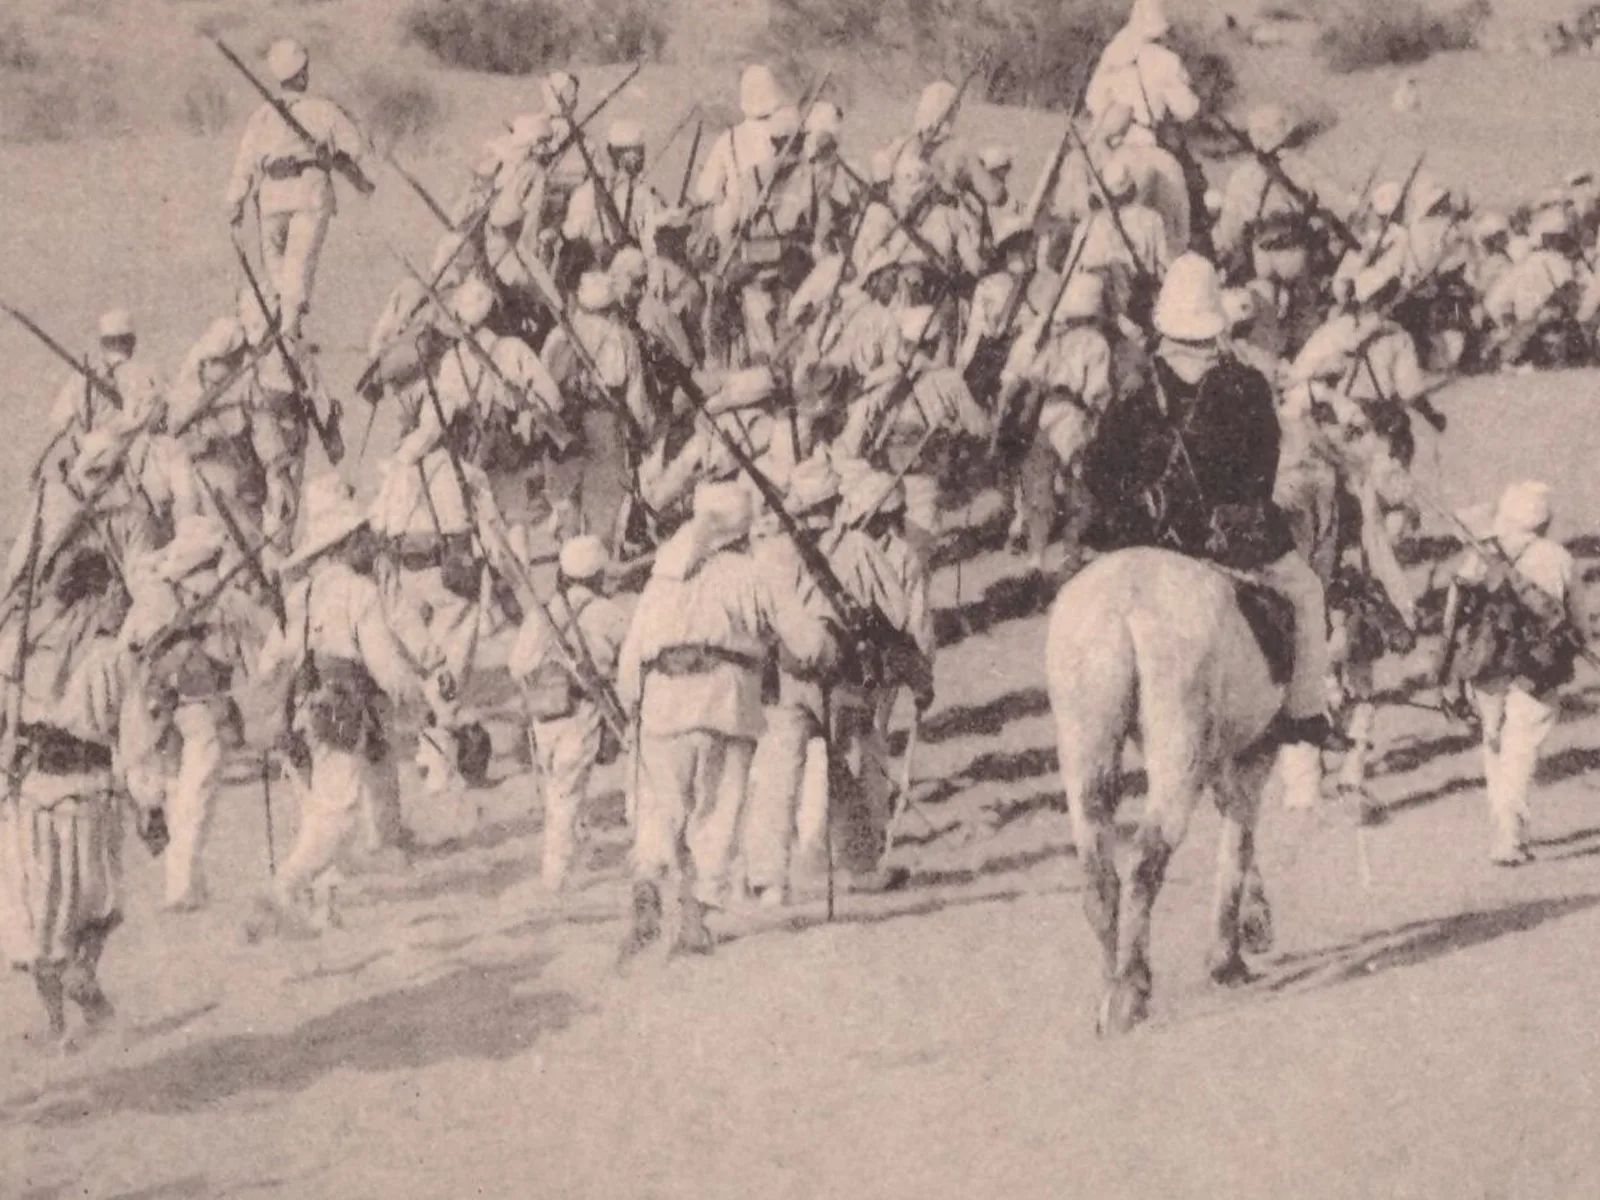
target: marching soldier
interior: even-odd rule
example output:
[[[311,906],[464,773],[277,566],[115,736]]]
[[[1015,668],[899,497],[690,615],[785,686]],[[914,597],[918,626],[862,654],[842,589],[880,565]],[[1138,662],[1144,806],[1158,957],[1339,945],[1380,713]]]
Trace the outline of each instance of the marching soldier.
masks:
[[[284,95],[279,103],[263,103],[247,124],[224,199],[234,228],[245,220],[247,204],[254,196],[260,228],[261,259],[281,313],[284,334],[297,341],[309,305],[322,246],[337,205],[331,171],[337,169],[364,182],[360,164],[367,151],[363,136],[352,120],[332,101],[306,94],[309,78],[309,54],[298,42],[282,38],[268,49],[267,64]],[[316,144],[312,144],[283,117],[287,111]]]
[[[255,453],[265,473],[265,499],[259,524],[281,558],[288,555],[297,521],[312,419],[317,411],[328,412],[330,421],[339,420],[338,404],[328,396],[311,356],[297,354],[292,341],[278,347],[270,321],[253,292],[246,286],[238,295],[240,325],[255,357],[250,380],[250,427]]]
[[[905,639],[904,651],[886,656],[891,667],[883,683],[868,687],[844,680],[832,690],[829,738],[829,815],[834,853],[850,893],[877,893],[901,888],[910,876],[904,868],[885,865],[893,800],[889,771],[888,728],[901,687],[911,691],[918,720],[934,701],[933,661],[937,643],[928,599],[926,561],[914,552],[903,533],[905,489],[891,476],[843,459],[841,498],[829,559],[845,589],[867,610],[876,612],[887,628]]]
[[[51,437],[40,463],[57,471],[70,467],[86,435],[122,417],[126,407],[145,411],[159,398],[162,388],[154,371],[136,356],[138,340],[132,317],[125,309],[114,309],[101,316],[98,328],[99,353],[87,364],[115,395],[110,395],[87,380],[81,373],[74,373],[57,393],[50,410]]]
[[[1017,510],[1030,565],[1039,570],[1057,512],[1056,491],[1058,478],[1074,476],[1082,455],[1114,395],[1113,351],[1103,328],[1104,285],[1100,275],[1079,272],[1067,283],[1043,332],[1036,316],[1024,325],[1001,374],[999,410],[1018,441],[1011,453],[1022,453]],[[1079,497],[1072,517],[1086,516],[1087,498]],[[1076,557],[1078,546],[1069,545],[1069,555]]]
[[[484,462],[498,468],[495,445],[514,441],[517,398],[506,395],[502,380],[527,388],[533,402],[555,408],[560,397],[525,342],[494,335],[486,326],[495,304],[493,294],[480,279],[461,284],[448,301],[453,342],[439,358],[431,374],[424,377],[416,422],[385,464],[385,477],[373,506],[373,532],[388,539],[396,570],[385,592],[392,624],[412,658],[428,668],[440,745],[449,746],[443,734],[477,738],[470,722],[462,723],[457,703],[473,668],[483,620],[493,614],[482,538],[489,532],[511,545]],[[429,772],[430,786],[443,792],[455,782],[448,755],[439,772]]]
[[[543,615],[529,613],[510,653],[509,670],[521,686],[533,753],[542,780],[544,827],[541,880],[550,892],[562,891],[569,876],[577,841],[580,812],[587,797],[588,782],[608,736],[599,699],[590,693],[593,683],[572,668],[578,662],[590,668],[598,679],[608,681],[615,677],[617,654],[629,623],[621,608],[600,590],[609,558],[603,542],[591,535],[580,535],[561,546],[556,590],[546,612],[557,628],[554,634]]]
[[[121,848],[124,804],[130,793],[138,814],[137,827],[154,853],[159,853],[159,795],[152,797],[141,776],[155,752],[156,733],[137,702],[133,667],[115,635],[127,606],[110,562],[96,550],[77,551],[52,575],[28,626],[29,653],[16,654],[22,624],[14,615],[0,641],[0,653],[8,664],[22,661],[21,698],[9,708],[20,718],[18,751],[23,770],[15,792],[0,808],[0,949],[9,965],[31,974],[56,1043],[69,1049],[65,1002],[70,999],[81,1012],[89,1035],[104,1029],[115,1013],[98,980],[98,965],[109,936],[123,920]]]
[[[177,760],[164,776],[165,809],[172,840],[165,859],[165,911],[192,912],[204,907],[209,897],[201,861],[225,756],[243,743],[242,716],[233,696],[237,675],[255,662],[266,631],[275,624],[271,615],[227,578],[238,555],[258,552],[256,547],[234,547],[232,562],[224,552],[227,535],[213,520],[196,514],[179,521],[174,538],[148,569],[133,572],[133,604],[122,631],[123,640],[142,663],[142,680],[151,710],[165,713],[179,740]]]
[[[957,87],[945,80],[938,80],[926,86],[920,96],[914,113],[913,130],[893,140],[878,153],[873,160],[880,182],[889,182],[900,173],[905,162],[914,161],[929,166],[942,149],[950,144],[960,112],[961,98]]]
[[[1107,275],[1109,287],[1108,303],[1114,314],[1142,327],[1148,323],[1148,308],[1171,260],[1162,216],[1138,201],[1134,178],[1124,163],[1114,158],[1101,178],[1105,189],[1093,188],[1090,199],[1091,216],[1076,230],[1066,258],[1070,263],[1076,256],[1079,270]]]
[[[187,354],[170,389],[167,422],[203,482],[202,491],[226,507],[236,526],[258,532],[266,500],[266,473],[259,460],[252,436],[248,389],[243,373],[252,348],[236,315],[217,318]],[[201,401],[231,378],[237,379],[226,395],[218,396],[203,413],[200,409]]]
[[[937,313],[929,306],[904,310],[899,317],[899,340],[893,372],[882,384],[855,400],[836,449],[847,456],[876,460],[903,479],[907,503],[908,538],[919,555],[930,556],[941,530],[939,510],[940,481],[948,478],[953,461],[963,450],[989,441],[991,421],[973,397],[959,370],[941,366],[938,357],[942,334]]]
[[[300,799],[300,820],[292,849],[276,872],[270,896],[259,901],[245,931],[252,941],[271,931],[303,930],[315,923],[334,924],[332,888],[342,858],[392,842],[399,829],[399,782],[393,744],[395,710],[422,693],[421,669],[385,620],[385,604],[373,574],[380,546],[354,496],[333,475],[308,484],[306,531],[294,555],[281,566],[287,589],[285,625],[268,639],[260,652],[259,674],[277,694],[289,693],[292,732],[304,738],[309,755],[309,770],[292,774]]]
[[[662,315],[659,325],[680,331],[684,343],[680,360],[697,365],[705,360],[704,329],[707,290],[691,263],[689,239],[694,220],[687,209],[675,208],[659,212],[647,237],[649,255],[643,309],[657,309]]]
[[[543,349],[542,360],[581,425],[585,452],[552,465],[546,477],[562,537],[590,531],[614,547],[623,535],[622,518],[637,458],[653,438],[656,420],[650,400],[640,341],[620,314],[614,281],[608,273],[590,272],[582,276],[575,298],[576,304],[567,324],[552,332]]]
[[[1517,867],[1533,859],[1528,847],[1529,791],[1542,745],[1560,717],[1555,692],[1571,679],[1575,658],[1583,652],[1591,632],[1582,581],[1571,554],[1547,535],[1553,514],[1547,485],[1523,481],[1506,488],[1495,508],[1487,537],[1471,548],[1458,568],[1448,596],[1444,624],[1446,656],[1441,666],[1440,685],[1447,694],[1469,686],[1481,720],[1487,794],[1491,820],[1490,861],[1499,866]]]
[[[1097,120],[1114,104],[1123,104],[1132,112],[1135,129],[1128,134],[1129,140],[1154,145],[1167,125],[1183,126],[1197,116],[1201,104],[1182,59],[1162,41],[1172,28],[1158,0],[1135,0],[1127,22],[1103,51],[1085,94],[1085,110]]]
[[[606,152],[610,168],[599,177],[586,180],[572,195],[561,231],[567,243],[582,242],[589,248],[590,261],[603,270],[617,249],[627,245],[640,246],[644,241],[644,232],[666,205],[659,195],[643,178],[646,167],[646,153],[642,128],[633,121],[615,121],[608,131]],[[622,223],[621,229],[613,226],[613,210]],[[609,203],[599,195],[604,188]]]
[[[747,891],[763,907],[781,907],[788,903],[791,857],[803,786],[816,772],[807,773],[813,742],[828,735],[829,708],[822,683],[797,666],[779,659],[776,697],[765,708],[765,727],[754,754],[750,791],[741,835]],[[785,507],[805,536],[817,539],[829,528],[839,495],[840,479],[824,457],[802,462],[789,476]],[[784,587],[819,604],[797,550],[787,533],[777,531],[754,542],[751,553],[766,575]]]
[[[720,134],[710,146],[694,183],[695,203],[710,210],[710,231],[716,244],[725,254],[741,221],[754,210],[764,180],[776,157],[768,123],[770,118],[788,103],[769,67],[758,64],[747,67],[740,78],[739,104],[743,120]]]
[[[722,906],[744,809],[751,759],[762,729],[761,684],[766,648],[777,645],[800,670],[820,673],[830,669],[839,651],[826,625],[797,595],[778,586],[747,551],[753,511],[748,490],[735,484],[711,483],[697,489],[692,519],[660,548],[620,653],[618,691],[635,727],[633,774],[635,817],[632,925],[623,949],[624,959],[661,938],[663,884],[671,882],[680,893],[675,948],[692,952],[709,952],[714,940],[704,921],[706,907]]]

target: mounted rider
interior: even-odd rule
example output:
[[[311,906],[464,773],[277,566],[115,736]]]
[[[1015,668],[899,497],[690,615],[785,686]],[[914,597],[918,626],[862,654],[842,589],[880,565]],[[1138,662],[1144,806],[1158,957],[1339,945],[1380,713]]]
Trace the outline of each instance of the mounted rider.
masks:
[[[1198,254],[1186,254],[1173,264],[1154,307],[1154,324],[1160,340],[1144,384],[1108,411],[1084,459],[1084,479],[1101,510],[1087,540],[1099,550],[1152,545],[1215,562],[1230,572],[1261,581],[1290,601],[1295,609],[1294,664],[1283,712],[1273,732],[1281,742],[1332,746],[1337,740],[1325,711],[1325,681],[1329,670],[1323,585],[1295,547],[1287,520],[1272,498],[1279,453],[1280,433],[1272,388],[1266,378],[1222,349],[1220,340],[1228,325],[1216,267]]]

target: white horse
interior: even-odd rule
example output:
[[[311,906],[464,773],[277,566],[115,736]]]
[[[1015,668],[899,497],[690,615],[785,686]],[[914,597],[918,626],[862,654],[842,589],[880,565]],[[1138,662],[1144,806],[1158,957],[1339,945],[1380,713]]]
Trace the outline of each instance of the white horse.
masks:
[[[1146,1018],[1152,986],[1149,952],[1151,912],[1169,863],[1202,793],[1209,788],[1223,820],[1216,886],[1214,942],[1207,959],[1212,980],[1234,986],[1250,978],[1241,950],[1261,953],[1271,948],[1271,916],[1254,859],[1254,836],[1263,788],[1274,762],[1275,747],[1261,741],[1285,697],[1236,601],[1234,583],[1216,569],[1166,550],[1142,548],[1115,552],[1096,561],[1064,585],[1051,614],[1047,649],[1050,698],[1058,732],[1061,771],[1077,852],[1085,875],[1085,909],[1103,952],[1105,987],[1097,1025],[1102,1034],[1126,1032]],[[1142,747],[1149,787],[1126,896],[1114,857],[1123,747],[1134,736]]]

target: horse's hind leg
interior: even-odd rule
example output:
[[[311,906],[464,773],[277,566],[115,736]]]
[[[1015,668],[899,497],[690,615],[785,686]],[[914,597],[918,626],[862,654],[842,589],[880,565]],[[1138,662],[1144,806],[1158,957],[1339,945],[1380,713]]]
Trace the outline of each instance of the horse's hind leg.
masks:
[[[1182,735],[1162,736],[1146,731],[1145,748],[1150,785],[1146,813],[1134,841],[1134,858],[1124,915],[1123,942],[1116,971],[1102,1009],[1101,1032],[1114,1034],[1126,1032],[1147,1018],[1153,979],[1149,958],[1153,908],[1173,853],[1182,840],[1200,791],[1200,753],[1198,742]]]
[[[1259,953],[1271,947],[1271,918],[1255,857],[1255,832],[1263,790],[1274,763],[1271,754],[1258,753],[1234,763],[1218,782],[1214,793],[1223,822],[1219,842],[1214,910],[1215,940],[1206,960],[1209,972],[1214,982],[1231,987],[1249,981],[1251,975],[1241,952],[1241,945]]]
[[[1067,789],[1072,836],[1085,882],[1084,907],[1091,928],[1101,947],[1103,980],[1110,982],[1116,970],[1119,925],[1120,881],[1115,860],[1115,827],[1113,821],[1119,787],[1117,766],[1114,756],[1111,764],[1088,780],[1068,782]]]

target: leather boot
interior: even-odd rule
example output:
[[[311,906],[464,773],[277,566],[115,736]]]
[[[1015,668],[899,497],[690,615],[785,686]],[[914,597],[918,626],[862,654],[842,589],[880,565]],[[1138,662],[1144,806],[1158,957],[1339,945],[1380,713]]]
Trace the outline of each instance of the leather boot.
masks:
[[[681,905],[679,926],[673,947],[673,953],[703,955],[712,953],[715,945],[715,939],[705,922],[706,905],[691,895],[685,895]]]
[[[636,881],[633,886],[632,899],[632,925],[620,948],[619,961],[625,963],[657,941],[661,937],[662,905],[660,890],[656,883],[648,881]]]

